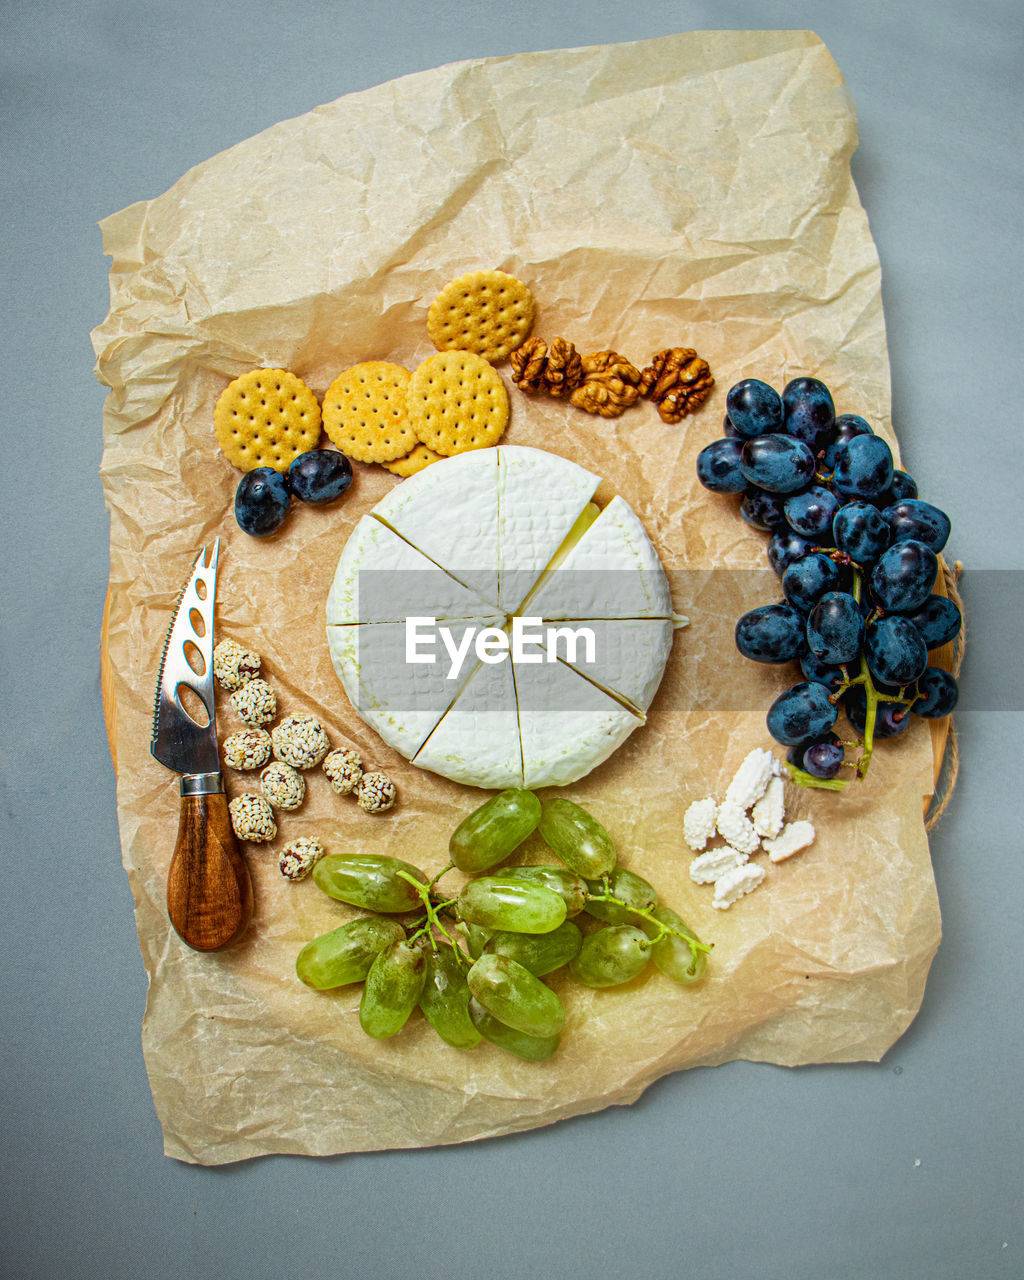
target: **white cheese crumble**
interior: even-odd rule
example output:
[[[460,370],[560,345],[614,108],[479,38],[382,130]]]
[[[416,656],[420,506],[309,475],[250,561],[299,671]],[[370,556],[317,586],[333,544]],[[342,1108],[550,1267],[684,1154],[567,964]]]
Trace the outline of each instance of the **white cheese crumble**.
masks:
[[[772,776],[763,795],[754,805],[751,814],[753,825],[758,835],[763,838],[774,838],[781,832],[785,820],[784,797],[784,782],[780,776]]]
[[[726,909],[741,897],[750,892],[761,884],[765,876],[764,868],[755,864],[746,863],[723,875],[716,881],[712,905],[716,909]]]
[[[728,846],[712,849],[699,855],[691,861],[689,872],[690,878],[697,884],[715,883],[725,873],[733,870],[747,862],[750,855]]]
[[[696,853],[705,849],[708,841],[715,833],[718,810],[717,804],[711,795],[702,799],[692,802],[683,817],[683,838],[688,847]]]
[[[745,758],[729,784],[725,796],[725,803],[738,805],[744,811],[750,809],[764,794],[775,769],[775,758],[772,752],[756,747]]]
[[[776,839],[763,841],[763,846],[772,862],[780,862],[785,860],[809,846],[815,838],[815,829],[809,821],[802,820],[786,824]]]
[[[752,823],[744,811],[738,804],[731,802],[724,802],[719,809],[716,825],[717,832],[732,847],[748,854],[754,853],[759,847],[759,838]]]

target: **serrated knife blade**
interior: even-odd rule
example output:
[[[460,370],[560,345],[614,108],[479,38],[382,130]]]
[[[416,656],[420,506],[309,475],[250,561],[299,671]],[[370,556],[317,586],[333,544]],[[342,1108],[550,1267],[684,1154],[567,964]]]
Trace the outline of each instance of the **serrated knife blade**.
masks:
[[[234,835],[219,766],[214,693],[213,648],[217,574],[220,545],[218,538],[210,549],[202,548],[178,597],[161,657],[154,712],[151,752],[160,763],[182,775],[180,783],[181,806],[177,841],[168,873],[167,902],[171,923],[184,942],[197,951],[217,950],[237,940],[244,931],[252,913],[252,886],[249,872]]]

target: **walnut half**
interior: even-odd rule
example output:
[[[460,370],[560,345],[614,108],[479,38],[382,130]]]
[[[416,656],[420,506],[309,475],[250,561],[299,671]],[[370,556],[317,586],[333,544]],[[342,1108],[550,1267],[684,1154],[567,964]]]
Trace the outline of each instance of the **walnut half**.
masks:
[[[581,359],[574,345],[563,338],[556,338],[549,345],[539,338],[530,338],[510,354],[514,381],[519,389],[529,394],[543,392],[554,398],[564,398],[582,383],[583,375]]]
[[[652,357],[652,363],[643,370],[640,382],[640,393],[654,402],[663,421],[672,424],[678,423],[684,416],[695,411],[707,398],[714,384],[709,365],[692,348],[673,347],[661,350]]]
[[[574,406],[606,418],[616,418],[636,403],[640,395],[639,385],[641,376],[639,370],[623,356],[612,350],[604,350],[585,356],[582,361],[583,383],[570,395],[570,401]]]

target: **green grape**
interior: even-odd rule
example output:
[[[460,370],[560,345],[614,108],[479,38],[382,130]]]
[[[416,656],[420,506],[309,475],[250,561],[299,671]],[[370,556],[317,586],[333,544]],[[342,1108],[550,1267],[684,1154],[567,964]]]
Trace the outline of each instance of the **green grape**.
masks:
[[[482,926],[463,921],[462,925],[466,938],[468,952],[473,959],[479,958],[491,936],[493,931]]]
[[[438,1035],[448,1044],[458,1049],[471,1049],[481,1042],[481,1035],[472,1022],[468,1010],[470,995],[466,979],[466,971],[450,945],[440,945],[437,949],[428,953],[426,959],[426,975],[419,1001],[420,1009]]]
[[[485,952],[469,971],[467,980],[471,994],[489,1013],[507,1026],[532,1036],[545,1037],[558,1033],[565,1021],[565,1012],[558,995],[520,964],[504,956]]]
[[[645,879],[623,868],[617,868],[609,875],[607,883],[608,891],[629,905],[624,907],[616,903],[588,900],[585,910],[592,916],[613,924],[634,924],[639,922],[630,907],[651,911],[658,904],[657,892]],[[604,892],[604,881],[587,880],[587,888],[590,893],[597,894]]]
[[[604,827],[583,808],[564,798],[553,798],[543,805],[538,830],[545,841],[555,853],[571,870],[584,877],[595,878],[610,872],[616,863],[616,852],[610,837]]]
[[[523,865],[503,869],[502,876],[541,884],[560,894],[565,902],[568,917],[576,916],[584,908],[587,897],[587,885],[584,879],[564,867],[541,865]]]
[[[296,960],[297,976],[307,985],[320,991],[364,980],[377,954],[387,947],[405,937],[405,931],[397,921],[375,917],[361,917],[315,938],[303,947]]]
[[[567,920],[556,929],[548,933],[537,935],[497,931],[487,943],[485,952],[502,955],[517,962],[537,977],[541,977],[567,964],[579,951],[582,940],[581,930],[571,921]]]
[[[484,1038],[501,1048],[531,1062],[542,1062],[551,1058],[559,1046],[560,1036],[556,1034],[544,1037],[534,1037],[507,1026],[494,1017],[475,1000],[471,999],[469,1003],[469,1012],[474,1025]]]
[[[570,973],[582,984],[593,987],[607,987],[619,985],[629,981],[643,971],[650,957],[650,942],[643,930],[631,925],[609,925],[585,937],[578,955],[570,963]]]
[[[419,1000],[424,984],[426,968],[426,957],[421,947],[403,939],[394,943],[376,956],[367,975],[359,1009],[359,1021],[366,1034],[376,1039],[383,1039],[395,1035],[405,1024]]]
[[[313,880],[321,890],[334,899],[372,911],[387,913],[407,912],[423,905],[417,890],[397,873],[401,871],[424,884],[427,879],[423,872],[411,864],[391,856],[359,853],[330,855],[319,860],[313,870]]]
[[[460,918],[470,923],[512,932],[544,933],[556,928],[566,919],[566,905],[561,896],[543,885],[499,874],[470,880],[459,894],[458,907]]]
[[[656,967],[674,981],[685,984],[696,982],[703,976],[707,965],[707,953],[699,950],[695,955],[684,940],[672,934],[665,934],[652,946],[651,957]],[[697,936],[673,910],[666,906],[658,906],[653,913],[657,920],[677,930],[694,941],[699,942]],[[655,937],[658,931],[656,925],[645,922],[644,927],[649,937]]]
[[[452,861],[457,868],[468,873],[475,873],[491,868],[505,859],[535,830],[541,814],[540,802],[531,791],[521,788],[513,788],[498,793],[463,819],[450,838],[449,850]]]

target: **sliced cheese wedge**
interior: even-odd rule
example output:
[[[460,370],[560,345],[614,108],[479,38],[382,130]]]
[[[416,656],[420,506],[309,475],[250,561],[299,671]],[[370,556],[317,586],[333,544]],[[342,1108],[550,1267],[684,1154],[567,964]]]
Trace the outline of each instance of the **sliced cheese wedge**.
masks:
[[[327,636],[332,662],[353,707],[359,716],[375,730],[386,743],[407,758],[413,757],[452,704],[473,670],[473,663],[468,661],[455,679],[448,679],[449,663],[410,663],[406,661],[406,626],[403,622],[327,626]]]
[[[672,620],[673,614],[668,583],[656,551],[634,511],[624,499],[617,495],[578,539],[558,565],[543,576],[518,611],[525,615],[556,619],[626,619],[655,618]]]
[[[456,579],[381,521],[368,514],[360,520],[343,550],[327,600],[326,619],[328,626],[357,623],[404,622],[408,616],[432,616],[438,619],[480,619],[482,625],[502,625],[506,617],[480,595]],[[405,483],[427,474],[431,468]]]
[[[509,613],[514,613],[534,584],[566,541],[583,531],[576,526],[600,483],[600,478],[571,461],[542,450],[518,446],[501,446],[496,450],[498,457],[498,540],[500,569],[498,605]]]
[[[522,755],[516,712],[516,699],[512,662],[506,657],[498,664],[480,662],[465,682],[459,695],[413,759],[413,763],[457,782],[488,789],[501,789],[523,785]]]
[[[514,667],[514,671],[522,752],[524,786],[529,788],[568,784],[581,778],[609,757],[644,720],[563,662]]]
[[[581,636],[575,644],[568,634],[563,641],[556,632],[553,638],[556,654],[577,672],[641,715],[648,710],[661,683],[673,642],[673,622],[663,619],[597,619],[563,624],[559,622],[549,624],[576,634],[587,628],[594,636],[593,660],[588,660],[587,648]]]
[[[394,488],[374,509],[372,513],[496,608],[499,601],[499,512],[496,497],[498,490],[498,450],[490,448],[462,453],[424,470]]]

